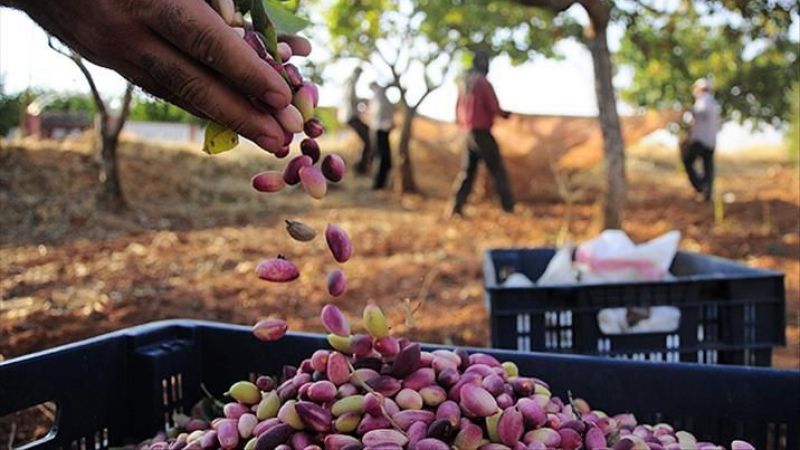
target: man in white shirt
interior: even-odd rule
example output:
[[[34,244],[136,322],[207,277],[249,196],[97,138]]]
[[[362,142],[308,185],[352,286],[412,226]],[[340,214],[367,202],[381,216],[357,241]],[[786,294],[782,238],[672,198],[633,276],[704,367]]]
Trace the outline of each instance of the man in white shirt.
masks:
[[[362,73],[362,69],[359,65],[345,82],[344,87],[344,93],[341,106],[338,112],[340,122],[348,125],[355,131],[362,143],[360,158],[355,167],[357,173],[362,175],[368,173],[370,168],[372,159],[370,141],[370,131],[368,127],[361,119],[359,115],[359,105],[363,102],[358,97],[356,93],[356,85]]]
[[[686,144],[682,150],[682,159],[690,182],[696,191],[703,194],[705,200],[709,201],[712,195],[714,172],[714,152],[716,144],[716,137],[720,127],[720,109],[711,93],[711,85],[706,79],[698,79],[693,85],[693,94],[695,98],[695,102],[691,111],[692,119],[692,124]],[[703,168],[701,176],[694,166],[699,158],[702,162]]]
[[[373,189],[382,189],[386,188],[388,177],[392,166],[391,157],[391,151],[389,139],[389,134],[394,125],[394,106],[386,96],[386,88],[375,82],[371,82],[370,87],[373,93],[373,97],[369,105],[371,137],[374,149],[372,153],[380,159],[380,164],[373,183]]]

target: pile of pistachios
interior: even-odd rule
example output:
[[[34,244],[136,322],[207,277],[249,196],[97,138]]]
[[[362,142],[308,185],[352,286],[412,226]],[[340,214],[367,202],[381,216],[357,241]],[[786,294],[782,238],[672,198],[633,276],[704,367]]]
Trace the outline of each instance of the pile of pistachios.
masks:
[[[502,362],[485,353],[469,353],[462,349],[422,351],[419,344],[391,335],[385,316],[376,305],[370,304],[363,310],[363,333],[354,332],[348,320],[336,306],[328,304],[322,309],[321,318],[331,349],[320,349],[294,367],[285,366],[280,377],[261,376],[253,381],[238,381],[227,392],[230,401],[224,405],[222,416],[209,421],[185,418],[178,429],[149,443],[150,450],[363,450],[542,450],[549,449],[572,450],[708,450],[725,448],[708,442],[699,442],[690,432],[677,430],[665,423],[650,425],[639,423],[631,413],[612,415],[592,407],[580,398],[565,401],[553,395],[546,381],[520,374],[514,362]],[[265,342],[280,339],[287,331],[286,323],[279,319],[266,319],[253,326],[254,335]],[[743,441],[733,441],[730,450],[754,450],[753,446]]]

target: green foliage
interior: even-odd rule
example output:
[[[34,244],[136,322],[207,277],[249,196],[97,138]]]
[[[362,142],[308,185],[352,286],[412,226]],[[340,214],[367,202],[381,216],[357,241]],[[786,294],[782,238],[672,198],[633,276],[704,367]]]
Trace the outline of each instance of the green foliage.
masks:
[[[392,35],[400,37],[395,31],[382,27],[382,22],[386,23],[389,18],[398,14],[398,3],[387,0],[337,0],[327,9],[325,17],[327,27],[332,39],[330,43],[331,49],[337,57],[356,57],[367,61],[374,52],[378,41]]]
[[[330,45],[336,58],[351,57],[373,62],[380,69],[388,66],[395,85],[400,87],[403,102],[413,107],[423,100],[425,96],[411,103],[406,97],[406,74],[415,64],[423,69],[426,92],[433,90],[446,80],[451,70],[462,65],[469,51],[479,49],[489,51],[492,55],[507,54],[515,63],[523,62],[537,55],[554,56],[552,43],[575,26],[567,17],[555,19],[550,11],[521,6],[504,0],[335,0],[330,4],[326,2],[326,25],[331,36]]]
[[[86,111],[93,115],[96,111],[96,107],[93,98],[87,94],[58,94],[58,96],[51,99],[46,103],[45,110],[56,111],[72,112],[77,111]]]
[[[9,95],[5,94],[0,94],[0,137],[7,135],[11,129],[19,125],[20,115],[22,104],[22,94]]]
[[[574,29],[575,23],[566,18],[555,19],[550,11],[516,5],[505,0],[418,0],[414,1],[364,0],[336,0],[326,13],[327,24],[333,39],[331,43],[334,51],[338,56],[352,56],[368,60],[380,43],[389,39],[401,40],[407,46],[414,46],[411,58],[428,59],[440,52],[482,49],[497,54],[508,54],[515,62],[523,62],[538,54],[552,56],[552,42]]]
[[[505,54],[515,63],[523,63],[540,55],[551,57],[557,56],[553,50],[553,43],[559,39],[579,34],[579,26],[566,15],[555,17],[551,11],[518,6],[505,0],[419,0],[418,6],[425,16],[420,24],[420,32],[432,41],[443,47],[453,43],[457,49],[474,51],[480,49],[495,55]]]
[[[779,124],[788,120],[790,109],[788,91],[798,74],[798,43],[792,40],[788,32],[792,11],[796,14],[797,4],[784,2],[748,2],[720,0],[707,0],[703,2],[684,1],[675,10],[663,13],[641,9],[621,17],[627,29],[616,60],[635,69],[631,88],[622,92],[622,98],[636,105],[659,108],[679,105],[686,107],[692,104],[691,84],[698,78],[706,77],[712,80],[716,96],[726,118],[742,121],[753,118],[756,122]]]
[[[294,14],[293,10],[290,9],[292,5],[286,5],[276,0],[264,0],[263,5],[270,20],[274,25],[278,34],[285,34],[289,35],[298,33],[309,25],[308,21]],[[297,5],[293,6],[296,10]]]
[[[176,106],[164,101],[150,97],[138,96],[133,99],[129,116],[130,120],[145,121],[170,122],[189,123],[201,123],[202,120],[182,109]]]
[[[341,127],[340,121],[338,121],[336,109],[335,107],[317,107],[315,111],[315,115],[322,123],[325,129],[327,134],[333,134],[337,132]]]

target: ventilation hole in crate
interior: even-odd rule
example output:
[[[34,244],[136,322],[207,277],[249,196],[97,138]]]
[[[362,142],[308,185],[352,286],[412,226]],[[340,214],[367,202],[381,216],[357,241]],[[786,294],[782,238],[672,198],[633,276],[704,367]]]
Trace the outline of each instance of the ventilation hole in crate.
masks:
[[[562,327],[571,327],[572,323],[572,311],[563,311],[559,313],[559,325]]]
[[[671,334],[666,336],[666,348],[669,349],[679,349],[680,347],[680,336],[676,334]]]
[[[598,338],[597,341],[597,351],[600,353],[606,353],[610,352],[611,348],[611,342],[609,338]]]
[[[86,439],[86,437],[81,437],[80,442],[80,450],[87,450]]]
[[[72,442],[71,440],[70,446],[71,450],[78,450],[78,441],[74,440]]]
[[[708,350],[698,350],[698,363],[703,364],[718,364],[718,354],[717,350],[710,349]]]
[[[572,329],[561,329],[560,332],[559,348],[566,349],[572,348]]]
[[[516,316],[517,328],[517,333],[526,335],[530,333],[530,315],[526,314],[519,314]]]
[[[177,391],[178,397],[177,395],[178,400],[182,400],[183,398],[183,388],[182,373],[178,373],[177,376]]]
[[[530,326],[531,321],[529,314],[518,314],[516,317],[517,350],[524,351],[530,351],[531,347]]]
[[[700,323],[698,326],[698,342],[714,342],[719,341],[719,318],[718,305],[714,304],[709,305],[705,305],[700,308]]]
[[[176,403],[178,399],[177,394],[177,382],[176,378],[173,374],[171,377],[170,375],[170,390],[171,396],[170,398],[172,403]]]
[[[101,446],[100,437],[100,432],[98,431],[96,431],[94,435],[93,444],[94,442],[94,449],[96,450],[100,450]]]
[[[103,428],[102,435],[102,444],[103,448],[108,448],[109,444],[109,437],[108,428]]]
[[[572,311],[547,311],[544,313],[545,323],[545,347],[548,349],[573,349]]]
[[[752,304],[744,305],[744,343],[752,343],[756,342],[756,306]]]
[[[778,442],[778,449],[783,450],[788,450],[788,433],[787,424],[783,423],[779,425]]]
[[[777,450],[776,443],[776,432],[775,428],[776,428],[774,423],[768,423],[767,429],[766,450]]]
[[[169,405],[168,396],[168,383],[166,378],[162,378],[162,403],[165,407]]]

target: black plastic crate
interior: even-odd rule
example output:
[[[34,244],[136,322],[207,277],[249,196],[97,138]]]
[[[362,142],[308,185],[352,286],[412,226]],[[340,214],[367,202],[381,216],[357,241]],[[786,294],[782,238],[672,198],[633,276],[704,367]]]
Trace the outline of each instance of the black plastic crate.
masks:
[[[484,272],[487,308],[491,319],[492,347],[525,351],[537,351],[605,356],[636,360],[767,366],[771,364],[772,347],[785,345],[785,294],[782,273],[752,268],[724,259],[686,252],[678,252],[669,269],[676,279],[656,282],[630,282],[610,284],[583,284],[541,287],[506,287],[501,284],[511,273],[520,272],[535,282],[544,272],[556,250],[549,249],[499,249],[487,251],[484,262]],[[680,309],[681,316],[678,328],[671,332],[654,332],[634,334],[604,334],[598,324],[598,313],[605,308],[646,307],[671,306]]]
[[[173,410],[186,411],[201,395],[201,383],[218,396],[234,381],[251,377],[257,373],[278,374],[283,364],[295,364],[318,348],[327,346],[323,336],[294,333],[279,341],[266,344],[254,338],[247,327],[194,321],[167,321],[153,323],[0,363],[0,417],[46,401],[54,401],[58,406],[55,430],[45,439],[33,444],[28,448],[87,449],[104,449],[143,439],[164,428]],[[549,381],[554,394],[567,399],[567,390],[587,400],[596,408],[611,413],[634,412],[639,420],[651,423],[665,421],[692,432],[700,439],[728,444],[734,438],[745,438],[761,450],[800,449],[800,372],[757,368],[645,363],[579,356],[514,352],[491,350],[498,359],[516,361],[522,373]]]

